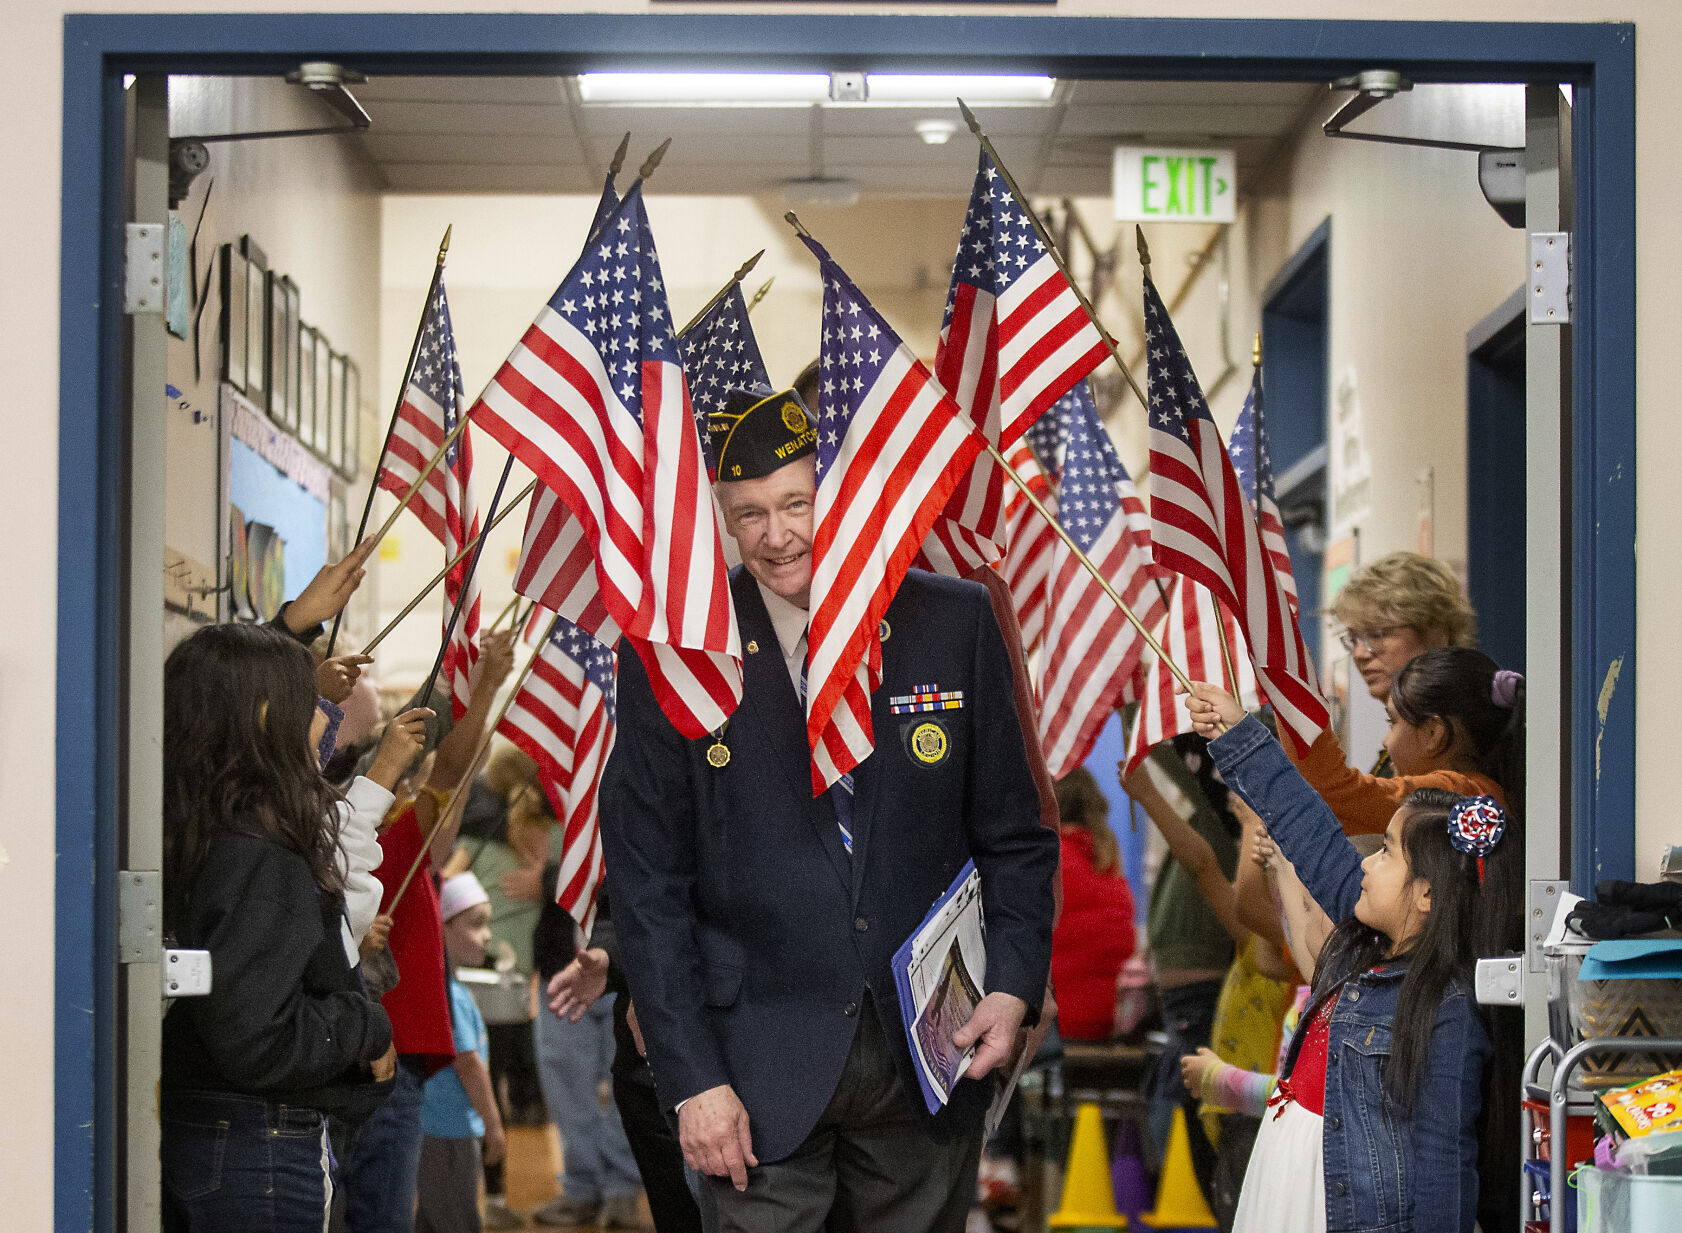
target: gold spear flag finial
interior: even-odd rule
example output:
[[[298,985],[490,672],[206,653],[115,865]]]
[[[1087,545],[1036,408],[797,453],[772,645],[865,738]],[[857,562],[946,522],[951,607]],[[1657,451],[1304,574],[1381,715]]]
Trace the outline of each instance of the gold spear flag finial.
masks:
[[[732,282],[738,283],[755,268],[760,259],[764,256],[766,250],[761,249],[742,264],[733,275]]]
[[[961,97],[956,100],[961,114],[968,128],[972,134],[978,137],[982,137],[982,131],[978,121],[974,114]]]
[[[668,138],[651,153],[638,172],[639,179],[647,179],[659,165],[671,143],[673,138]]]
[[[1261,336],[1258,331],[1254,336],[1252,358],[1254,367],[1260,367],[1261,363]]]
[[[750,313],[767,294],[775,280],[774,275],[765,280],[747,303],[746,310]]]
[[[445,262],[449,249],[454,223],[447,225],[437,256],[437,264],[441,266]]]
[[[632,134],[628,130],[624,135],[610,163],[608,173],[609,177],[617,177],[624,164]]]
[[[797,232],[800,235],[807,238],[812,238],[811,233],[806,229],[793,210],[785,212],[784,218]]]
[[[1136,246],[1141,265],[1147,269],[1151,264],[1150,251],[1141,225],[1136,225]]]

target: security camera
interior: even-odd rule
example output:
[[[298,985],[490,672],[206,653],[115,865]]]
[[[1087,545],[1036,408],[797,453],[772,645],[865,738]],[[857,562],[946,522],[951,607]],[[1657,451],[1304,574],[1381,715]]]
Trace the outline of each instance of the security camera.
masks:
[[[186,197],[194,180],[209,166],[210,160],[208,148],[204,142],[195,138],[171,139],[169,154],[169,206],[173,209]]]

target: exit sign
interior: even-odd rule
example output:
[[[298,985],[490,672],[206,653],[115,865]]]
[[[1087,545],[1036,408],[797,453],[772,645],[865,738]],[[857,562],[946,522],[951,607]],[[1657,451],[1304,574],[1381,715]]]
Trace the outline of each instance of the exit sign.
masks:
[[[1236,178],[1234,151],[1203,148],[1139,147],[1123,146],[1115,149],[1113,168],[1114,218],[1119,221],[1183,221],[1229,223],[1235,218]]]

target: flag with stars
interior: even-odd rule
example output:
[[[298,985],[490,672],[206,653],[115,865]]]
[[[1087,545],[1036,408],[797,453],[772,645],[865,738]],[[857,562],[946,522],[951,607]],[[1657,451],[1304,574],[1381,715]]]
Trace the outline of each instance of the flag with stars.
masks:
[[[680,340],[684,353],[684,367],[701,447],[709,477],[717,472],[705,419],[708,415],[722,409],[730,392],[736,389],[771,389],[768,373],[749,322],[747,306],[738,284],[733,283],[715,306],[708,310]]]
[[[970,419],[1002,450],[1019,438],[1025,429],[1096,367],[1107,353],[1103,341],[1076,295],[988,155],[983,150],[959,240],[934,368],[935,375]],[[980,458],[953,495],[924,550],[928,565],[942,572],[962,574],[978,565],[999,560],[1004,551],[1003,512],[1011,485],[990,453]]]
[[[639,183],[629,190],[474,405],[471,416],[534,472],[548,492],[534,504],[526,531],[526,565],[532,566],[536,541],[543,540],[543,569],[521,568],[521,591],[608,644],[626,636],[644,661],[665,714],[685,737],[696,738],[721,726],[741,698],[741,654],[713,501],[706,479],[660,267]]]
[[[869,698],[882,679],[879,624],[937,514],[982,445],[976,429],[824,249],[808,236],[802,238],[820,262],[823,296],[813,568],[810,605],[807,724],[816,796],[869,755],[874,747]]]
[[[1249,647],[1259,681],[1284,730],[1303,752],[1327,725],[1329,715],[1286,588],[1274,564],[1181,343],[1147,271],[1144,283],[1151,458],[1151,529],[1156,561],[1208,588],[1230,610]]]
[[[1239,482],[1255,513],[1264,546],[1273,563],[1274,569],[1291,602],[1292,612],[1301,613],[1281,515],[1276,499],[1274,477],[1264,417],[1261,367],[1254,368],[1251,387],[1229,441],[1228,452]]]
[[[442,442],[456,426],[465,400],[444,283],[441,274],[425,311],[415,360],[377,477],[378,486],[401,497],[408,493]],[[408,506],[443,546],[445,561],[453,560],[481,529],[472,484],[471,428],[467,429],[453,442],[439,466],[434,469]],[[447,606],[453,608],[465,585],[468,595],[443,659],[443,675],[456,719],[462,717],[469,701],[471,669],[477,660],[481,608],[477,578],[468,575],[469,560],[463,560],[445,577]]]
[[[597,790],[615,737],[614,651],[564,618],[554,617],[548,624],[548,633],[522,689],[509,706],[497,730],[536,761],[540,782],[564,835],[555,897],[588,936],[604,868],[597,810]]]
[[[1258,684],[1243,637],[1230,613],[1217,603],[1209,591],[1185,577],[1173,576],[1170,582],[1169,616],[1158,636],[1169,656],[1194,680],[1218,683],[1251,711],[1261,705]],[[1139,711],[1130,735],[1125,774],[1131,775],[1146,758],[1152,748],[1178,734],[1193,732],[1185,695],[1179,691],[1171,672],[1160,658],[1147,650],[1145,682],[1141,691]],[[1221,644],[1222,637],[1232,658],[1236,681],[1227,672]]]
[[[1112,710],[1136,697],[1138,669],[1146,643],[1070,547],[1058,540],[1053,547],[1044,626],[1045,658],[1041,681],[1040,741],[1051,775],[1059,778],[1083,763]],[[1058,511],[1065,530],[1147,628],[1155,628],[1167,611],[1162,592],[1150,568],[1147,513],[1098,415],[1084,380],[1059,402],[1029,433],[1030,442],[1047,451],[1057,481]]]

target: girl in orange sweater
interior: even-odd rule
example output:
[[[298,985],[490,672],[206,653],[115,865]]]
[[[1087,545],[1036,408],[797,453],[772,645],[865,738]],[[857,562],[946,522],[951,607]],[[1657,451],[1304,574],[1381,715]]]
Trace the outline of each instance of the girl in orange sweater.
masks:
[[[1385,706],[1391,723],[1383,744],[1396,775],[1387,778],[1360,772],[1346,765],[1346,754],[1329,728],[1297,762],[1299,771],[1329,805],[1348,834],[1382,834],[1402,800],[1417,788],[1439,788],[1461,795],[1493,795],[1511,815],[1522,816],[1524,728],[1524,682],[1518,673],[1501,670],[1487,655],[1467,647],[1443,647],[1422,652],[1395,673]]]

